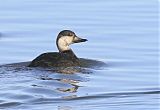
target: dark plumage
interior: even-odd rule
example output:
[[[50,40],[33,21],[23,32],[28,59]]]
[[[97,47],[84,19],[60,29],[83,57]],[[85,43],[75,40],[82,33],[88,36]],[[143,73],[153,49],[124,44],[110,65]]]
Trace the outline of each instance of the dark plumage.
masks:
[[[83,42],[87,41],[87,39],[83,39],[78,37],[75,33],[69,30],[64,30],[62,31],[58,34],[56,42],[58,50],[60,51],[58,52],[54,52],[44,53],[39,56],[32,61],[28,66],[31,67],[63,67],[76,66],[80,66],[80,62],[79,59],[69,47],[70,44],[76,43]]]
[[[78,43],[87,41],[87,39],[84,39],[77,37],[75,33],[69,30],[63,30],[58,34],[56,42],[59,52],[52,52],[44,53],[39,56],[32,61],[28,66],[31,67],[68,67],[72,66],[89,67],[94,67],[104,65],[104,63],[102,62],[88,59],[78,58],[70,48],[69,45],[74,43]]]
[[[72,50],[67,50],[69,51],[65,51],[61,53],[59,52],[52,52],[44,53],[39,56],[35,59],[29,64],[29,67],[64,67],[68,66],[66,67],[71,66],[80,66],[79,60],[73,52]]]

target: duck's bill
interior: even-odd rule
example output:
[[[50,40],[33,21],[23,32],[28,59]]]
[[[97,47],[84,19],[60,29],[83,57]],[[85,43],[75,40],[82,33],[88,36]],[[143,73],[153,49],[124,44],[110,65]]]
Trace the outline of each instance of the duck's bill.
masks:
[[[89,40],[85,39],[84,39],[76,36],[73,41],[75,43],[85,42]]]

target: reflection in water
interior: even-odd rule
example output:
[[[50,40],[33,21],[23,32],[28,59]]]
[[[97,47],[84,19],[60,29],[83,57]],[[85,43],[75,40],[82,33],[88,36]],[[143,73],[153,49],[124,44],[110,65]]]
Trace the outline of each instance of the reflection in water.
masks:
[[[65,70],[70,71],[83,71],[83,74],[79,73],[73,74],[66,74],[56,73],[57,70],[49,68],[44,69],[40,68],[36,68],[32,69],[24,66],[14,65],[6,65],[0,67],[0,71],[3,70],[4,70],[5,74],[9,74],[10,73],[15,76],[11,76],[13,77],[17,76],[18,75],[19,77],[25,75],[23,76],[28,76],[32,78],[36,78],[34,82],[33,80],[33,83],[31,83],[30,87],[25,87],[23,93],[24,91],[26,92],[34,97],[37,97],[37,100],[33,99],[30,100],[34,100],[33,103],[36,104],[52,103],[55,100],[59,99],[60,101],[73,99],[77,98],[77,96],[76,94],[81,86],[78,84],[81,82],[88,81],[83,76],[87,75],[92,72],[91,71],[86,69],[76,68],[68,68]],[[59,105],[57,109],[60,110],[72,110],[72,107],[68,106]],[[54,96],[54,94],[62,94],[58,96]],[[46,95],[49,94],[49,98],[48,99]],[[54,98],[56,97],[60,97],[60,99],[58,98]],[[57,69],[60,70],[60,69],[61,68]],[[6,76],[1,76],[4,77]],[[26,83],[25,85],[27,86]],[[61,69],[63,69],[62,67]],[[17,78],[16,80],[18,80]],[[53,98],[52,96],[53,94]]]
[[[69,86],[65,87],[64,86],[62,87],[63,86],[59,86],[54,90],[56,90],[62,93],[71,93],[71,94],[66,95],[68,96],[63,96],[60,98],[65,99],[70,99],[77,98],[77,95],[73,95],[72,93],[75,93],[77,92],[80,86],[78,85],[79,83],[84,81],[84,78],[81,77],[81,78],[76,79],[76,74],[72,74],[72,76],[68,77],[67,77],[69,74],[65,74],[68,75],[65,77],[62,75],[66,75],[64,74],[60,74],[57,76],[61,77],[56,79],[51,77],[49,76],[51,75],[48,75],[44,74],[46,75],[41,75],[40,78],[42,80],[55,80],[61,83],[63,83],[71,86],[67,87]],[[37,84],[36,86],[38,86]]]
[[[155,95],[159,94],[160,91],[154,91],[159,89],[157,89],[157,88],[152,91],[143,91],[137,92],[138,91],[126,92],[122,92],[118,91],[117,93],[111,92],[113,93],[106,93],[104,92],[99,94],[85,95],[80,96],[77,93],[80,87],[80,83],[86,81],[84,76],[89,74],[64,74],[56,73],[55,74],[54,69],[43,69],[39,68],[33,69],[24,67],[9,65],[11,66],[6,65],[8,66],[2,66],[0,67],[0,71],[4,70],[4,73],[9,76],[14,74],[19,76],[19,78],[15,78],[16,82],[12,79],[13,80],[15,85],[17,85],[20,83],[16,81],[19,81],[23,75],[27,78],[27,76],[32,75],[31,78],[35,78],[31,84],[32,88],[31,88],[26,85],[28,81],[23,84],[23,80],[21,83],[23,86],[21,87],[23,87],[22,92],[27,92],[29,95],[34,97],[32,102],[31,100],[25,101],[35,105],[50,104],[57,104],[58,110],[72,110],[73,107],[68,105],[69,106],[66,106],[69,101],[69,104],[76,102],[81,103],[81,105],[86,104],[84,103],[88,102],[83,100],[90,100],[94,101],[103,100],[103,103],[110,105],[112,105],[112,103],[119,103],[126,104],[135,105],[136,101],[132,100],[129,102],[125,100],[132,98],[133,97],[139,97],[141,98],[147,95]],[[114,101],[111,103],[106,101],[106,99],[109,100],[114,99],[112,100],[117,100],[119,101]],[[60,104],[64,102],[66,104]],[[12,89],[15,88],[13,85]],[[23,89],[27,90],[28,91],[24,91]],[[151,90],[151,88],[146,89]],[[15,74],[14,70],[16,70]],[[123,97],[123,101],[122,103],[122,99]],[[16,106],[18,105],[14,105],[12,106]],[[13,75],[12,78],[14,78]],[[19,96],[14,96],[17,97]]]
[[[65,96],[61,98],[64,99],[69,99],[67,100],[78,98],[78,96],[76,95],[71,95],[69,96]]]
[[[72,110],[72,107],[68,106],[58,106],[58,110]]]
[[[66,88],[62,87],[64,88],[60,87],[56,88],[56,90],[58,90],[60,92],[67,92],[72,93],[77,92],[77,91],[80,86],[77,84],[80,82],[82,82],[82,80],[77,80],[72,77],[71,78],[67,78],[67,79],[64,77],[57,79],[49,77],[49,75],[43,75],[45,76],[40,76],[40,79],[45,80],[54,80],[58,81],[62,83],[68,84],[72,87],[67,88],[65,87]]]
[[[57,90],[64,92],[68,92],[72,93],[77,92],[77,91],[79,87],[78,85],[73,85],[72,83],[72,86],[74,87],[65,89],[63,88],[57,88]]]
[[[2,72],[8,72],[10,71],[12,73],[19,73],[19,75],[23,74],[24,73],[31,73],[31,74],[36,76],[37,79],[43,80],[58,81],[60,83],[70,85],[68,88],[64,87],[60,87],[62,86],[55,88],[60,92],[64,92],[72,93],[77,92],[77,91],[80,86],[77,84],[80,82],[86,81],[82,76],[84,75],[79,76],[76,74],[70,74],[73,73],[78,73],[83,74],[81,73],[85,74],[83,75],[88,74],[93,72],[91,70],[79,67],[72,67],[62,68],[64,67],[56,68],[30,68],[25,66],[26,63],[16,63],[18,64],[14,64],[4,65],[0,66],[1,73],[3,69],[4,71]],[[32,84],[32,87],[43,87],[43,86],[36,84]],[[61,74],[62,73],[64,74]]]
[[[41,74],[40,79],[43,80],[54,80],[58,81],[62,83],[68,84],[72,87],[68,88],[65,88],[59,87],[55,89],[61,92],[67,92],[72,93],[77,92],[77,91],[80,86],[77,84],[82,81],[74,79],[73,78],[72,76],[71,79],[67,79],[64,77],[63,79],[63,77],[59,79],[55,79],[48,76],[50,75],[44,75],[42,76]],[[36,86],[38,86],[37,84]]]

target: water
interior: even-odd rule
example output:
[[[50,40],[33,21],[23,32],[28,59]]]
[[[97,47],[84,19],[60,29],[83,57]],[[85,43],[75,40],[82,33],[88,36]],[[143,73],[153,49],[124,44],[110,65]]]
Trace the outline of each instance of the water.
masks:
[[[70,0],[66,1],[62,0],[5,0],[1,0],[0,9],[0,65],[29,61],[30,61],[40,54],[46,52],[53,51],[57,51],[55,41],[58,32],[64,29],[69,29],[74,31],[78,35],[88,39],[87,43],[71,45],[77,56],[85,58],[93,59],[105,62],[107,66],[98,69],[88,68],[83,68],[90,72],[83,73],[79,72],[74,74],[62,74],[48,70],[8,67],[0,67],[0,109],[11,110],[42,110],[46,109],[51,110],[123,110],[137,110],[141,109],[146,110],[159,110],[159,93],[160,93],[158,77],[158,55],[159,51],[158,46],[158,1],[154,0],[147,1],[145,0],[103,0],[99,1],[93,0],[83,1],[85,0],[78,1]]]

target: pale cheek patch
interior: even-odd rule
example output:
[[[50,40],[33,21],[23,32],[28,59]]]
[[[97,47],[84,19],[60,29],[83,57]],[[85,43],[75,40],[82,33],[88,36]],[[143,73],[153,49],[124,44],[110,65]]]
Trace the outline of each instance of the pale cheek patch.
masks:
[[[65,38],[65,42],[66,41],[68,45],[72,44],[73,38],[74,37],[66,36]]]
[[[67,45],[67,44],[64,38],[60,38],[58,41],[58,45],[60,46],[64,46]]]
[[[68,36],[63,36],[65,37],[61,37],[58,41],[58,48],[62,51],[71,49],[69,47],[70,43],[71,45],[72,43],[73,38]]]
[[[61,37],[58,42],[59,42],[60,45],[70,45],[72,42],[73,38],[68,36],[63,36],[65,37]]]

